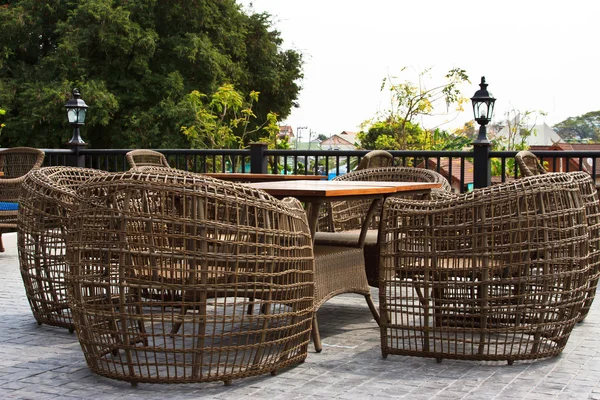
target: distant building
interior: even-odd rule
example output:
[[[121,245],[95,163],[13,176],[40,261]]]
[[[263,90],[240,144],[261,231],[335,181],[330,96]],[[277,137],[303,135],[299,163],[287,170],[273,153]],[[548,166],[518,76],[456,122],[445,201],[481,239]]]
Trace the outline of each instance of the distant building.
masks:
[[[320,148],[324,150],[355,150],[359,147],[360,143],[357,137],[357,133],[355,132],[343,131],[339,134],[335,134],[320,143]]]
[[[287,139],[287,142],[291,145],[294,143],[295,135],[292,127],[288,125],[282,125],[284,126],[279,126],[279,130],[278,139],[282,140]]]
[[[464,175],[461,189],[461,164],[462,160],[459,158],[453,158],[451,164],[448,158],[442,158],[438,169],[438,160],[435,158],[431,158],[426,160],[428,163],[426,168],[438,172],[449,181],[454,191],[457,192],[467,191],[472,186],[473,180],[473,170],[474,168],[473,163],[468,160],[464,159]],[[424,162],[417,166],[420,168],[425,168]]]
[[[533,134],[526,138],[526,144],[529,146],[550,146],[556,143],[563,142],[562,138],[549,126],[545,122],[540,124],[523,126],[526,129],[532,129]],[[508,139],[509,135],[509,127],[505,127],[493,136],[489,133],[487,137],[494,138],[502,137]]]
[[[545,169],[551,172],[561,172],[582,170],[591,174],[593,173],[594,169],[593,158],[582,158],[581,169],[579,159],[575,158],[555,158],[557,159],[542,160]],[[579,151],[596,151],[600,150],[600,144],[578,143],[555,143],[549,146],[533,146],[529,149],[534,152],[537,150],[564,151],[578,150]],[[600,161],[595,164],[596,185],[600,185]]]

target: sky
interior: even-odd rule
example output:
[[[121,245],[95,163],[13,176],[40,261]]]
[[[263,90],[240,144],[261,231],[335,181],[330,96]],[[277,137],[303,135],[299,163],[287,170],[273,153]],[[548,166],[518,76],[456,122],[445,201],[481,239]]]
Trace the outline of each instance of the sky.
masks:
[[[353,1],[345,0],[240,0],[243,6],[257,12],[267,12],[272,15],[274,28],[280,31],[284,42],[281,48],[299,50],[304,56],[304,77],[300,83],[302,87],[298,100],[299,105],[284,122],[294,128],[307,127],[300,133],[306,141],[308,133],[329,135],[347,131],[360,131],[360,124],[390,107],[389,92],[380,90],[382,81],[385,77],[397,77],[397,82],[406,81],[418,82],[418,73],[430,69],[421,82],[428,88],[443,83],[446,72],[453,68],[465,69],[472,83],[461,86],[463,96],[470,98],[479,87],[480,78],[485,75],[489,90],[497,100],[493,120],[502,120],[509,111],[544,111],[546,116],[539,115],[532,122],[546,122],[551,126],[568,118],[600,109],[600,22],[600,2],[592,0],[507,0],[487,2],[468,0],[430,0],[410,1],[388,0]],[[470,101],[464,111],[450,121],[448,116],[420,120],[425,129],[440,125],[445,129],[457,128],[473,118]]]

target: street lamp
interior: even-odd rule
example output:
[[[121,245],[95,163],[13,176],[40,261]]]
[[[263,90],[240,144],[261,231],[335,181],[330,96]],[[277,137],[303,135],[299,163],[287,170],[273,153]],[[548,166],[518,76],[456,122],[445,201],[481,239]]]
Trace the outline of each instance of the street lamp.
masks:
[[[303,129],[307,129],[307,126],[300,126],[296,128],[296,134],[297,132],[296,139],[296,150],[298,150],[298,145],[299,141],[301,138],[300,130]]]
[[[471,99],[472,103],[475,120],[480,126],[479,134],[476,141],[487,141],[486,130],[486,125],[491,122],[494,106],[496,99],[492,97],[492,95],[487,89],[488,84],[485,81],[485,77],[481,77],[480,90],[477,90]]]
[[[485,77],[482,77],[479,90],[475,92],[474,96],[471,98],[475,120],[480,126],[478,136],[473,142],[474,150],[474,161],[473,182],[474,188],[483,188],[491,185],[491,169],[489,156],[491,149],[491,144],[487,137],[486,126],[492,119],[494,105],[496,100],[487,89],[488,84],[485,81]]]
[[[82,145],[86,144],[80,136],[80,126],[84,125],[86,114],[88,107],[82,98],[78,89],[74,88],[72,92],[72,97],[65,105],[69,122],[74,128],[72,137],[67,144],[70,145]]]

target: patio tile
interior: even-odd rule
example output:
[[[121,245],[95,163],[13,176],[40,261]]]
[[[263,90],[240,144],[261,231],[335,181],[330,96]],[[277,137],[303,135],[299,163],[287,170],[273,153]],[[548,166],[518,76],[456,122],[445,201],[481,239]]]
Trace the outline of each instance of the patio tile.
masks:
[[[233,381],[231,387],[219,383],[162,385],[158,384],[143,384],[133,387],[128,383],[109,379],[94,374],[87,367],[76,336],[61,328],[37,325],[30,311],[19,272],[15,233],[2,235],[7,251],[0,254],[0,275],[3,279],[0,300],[0,399],[45,399],[49,398],[88,399],[203,399],[228,400],[258,398],[270,400],[289,399],[460,399],[518,399],[547,400],[552,397],[562,399],[600,399],[600,301],[595,302],[585,321],[576,326],[563,353],[550,359],[516,362],[511,366],[503,363],[445,360],[439,364],[432,359],[389,355],[385,360],[381,356],[379,331],[362,296],[346,295],[333,298],[318,310],[323,345],[322,353],[316,353],[311,343],[307,360],[302,364],[282,370],[275,376],[266,375]],[[373,295],[377,300],[377,291],[373,289]]]

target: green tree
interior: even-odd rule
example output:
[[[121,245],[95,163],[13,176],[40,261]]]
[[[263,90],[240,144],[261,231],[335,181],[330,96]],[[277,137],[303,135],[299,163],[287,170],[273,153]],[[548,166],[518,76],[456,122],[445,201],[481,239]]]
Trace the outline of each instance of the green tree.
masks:
[[[495,122],[492,124],[498,132],[503,128],[507,132],[507,136],[496,136],[491,138],[494,151],[514,151],[527,150],[529,146],[527,144],[527,139],[531,136],[536,134],[535,129],[537,117],[547,115],[542,111],[531,110],[521,111],[513,109],[505,113],[504,118],[501,122]]]
[[[565,120],[554,125],[553,128],[564,140],[574,139],[590,139],[596,142],[600,141],[600,111],[594,111],[575,117],[570,117]]]
[[[149,147],[153,148],[184,147],[189,143],[179,127],[191,123],[196,116],[184,113],[177,107],[185,97],[194,91],[212,93],[225,84],[232,84],[242,93],[261,92],[260,98],[252,108],[257,118],[249,123],[248,131],[254,132],[243,140],[258,140],[260,133],[255,128],[267,119],[271,111],[284,119],[296,104],[302,72],[302,56],[297,51],[281,49],[280,33],[272,28],[271,17],[266,13],[246,14],[235,0],[43,0],[0,1],[0,103],[6,111],[6,127],[0,140],[0,146],[29,145],[39,147],[59,147],[70,138],[70,132],[63,107],[73,87],[78,87],[90,108],[85,126],[82,131],[84,138],[95,148]]]
[[[473,140],[477,137],[478,133],[478,131],[475,127],[475,121],[472,120],[467,122],[461,127],[455,129],[451,132],[455,135],[460,136],[464,136],[468,138],[472,141]]]
[[[529,147],[526,140],[532,135],[536,135],[535,127],[538,116],[544,116],[546,112],[540,111],[530,111],[532,110],[521,111],[513,109],[505,113],[503,121],[496,121],[491,124],[495,127],[493,128],[499,132],[502,128],[506,130],[507,136],[500,136],[490,137],[493,151],[514,151],[527,150]],[[491,159],[492,176],[500,176],[502,169],[501,160],[497,159]],[[513,176],[515,171],[515,164],[514,159],[510,158],[506,160],[506,176]]]
[[[2,132],[2,131],[5,126],[5,125],[0,118],[0,136]],[[3,117],[6,113],[6,111],[4,109],[0,108],[0,117]]]
[[[459,85],[470,81],[465,70],[458,68],[451,69],[445,76],[443,83],[427,87],[426,78],[430,78],[430,68],[418,73],[418,84],[408,79],[397,83],[398,77],[388,77],[383,80],[381,90],[389,90],[391,94],[391,103],[390,108],[375,116],[373,120],[364,122],[363,126],[371,125],[378,122],[385,121],[392,127],[391,132],[401,149],[408,149],[415,133],[411,131],[415,118],[422,116],[436,116],[454,114],[463,111],[463,104],[467,99],[462,96]],[[440,113],[440,104],[445,105],[445,111]],[[406,67],[400,71],[405,73]],[[455,110],[450,111],[453,105]]]
[[[421,145],[425,140],[425,131],[419,125],[409,122],[399,121],[391,118],[386,120],[373,123],[366,132],[363,131],[359,132],[358,137],[363,148],[368,149],[395,150],[410,149],[408,150],[420,149]],[[403,133],[399,132],[403,129]]]

